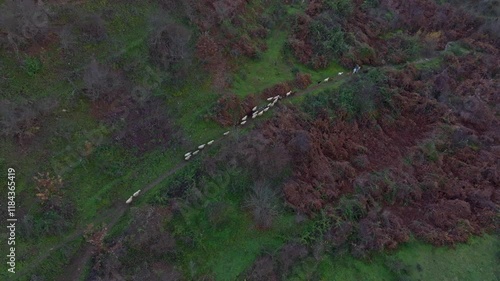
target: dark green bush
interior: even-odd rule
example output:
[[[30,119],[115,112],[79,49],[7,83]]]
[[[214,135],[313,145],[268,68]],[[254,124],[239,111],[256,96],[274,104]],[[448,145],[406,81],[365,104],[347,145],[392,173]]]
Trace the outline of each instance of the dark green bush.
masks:
[[[44,212],[37,216],[34,220],[33,231],[36,235],[40,237],[46,235],[60,235],[69,229],[71,223],[65,218],[56,211],[50,210],[51,211]]]
[[[300,238],[301,242],[304,244],[310,245],[319,239],[321,239],[325,234],[332,226],[334,221],[333,218],[328,215],[325,211],[321,211],[321,213],[313,219],[313,221],[308,225],[303,233]]]
[[[329,61],[341,55],[346,51],[347,51],[348,47],[345,41],[345,35],[340,26],[334,19],[327,16],[318,16],[317,19],[312,22],[310,26],[311,41],[314,49],[314,53],[320,55],[325,56]]]
[[[380,0],[364,0],[362,5],[361,6],[362,8],[366,10],[371,9],[377,8],[380,4]]]
[[[337,207],[337,209],[345,220],[351,221],[353,222],[358,221],[363,218],[366,214],[366,210],[365,208],[357,198],[351,198],[343,196],[339,201]]]
[[[40,60],[38,58],[34,57],[27,57],[24,62],[24,68],[27,74],[32,77],[39,73],[42,69],[42,64]]]
[[[352,0],[328,0],[324,2],[328,7],[344,18],[348,17],[352,12],[353,10]]]

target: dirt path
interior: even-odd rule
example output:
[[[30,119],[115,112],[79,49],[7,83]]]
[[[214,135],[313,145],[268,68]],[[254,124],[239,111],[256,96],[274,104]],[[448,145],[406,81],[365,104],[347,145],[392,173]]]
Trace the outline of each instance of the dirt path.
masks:
[[[67,280],[79,280],[82,276],[82,272],[86,267],[87,264],[92,256],[95,249],[93,245],[87,243],[84,245],[84,249],[80,250],[72,259],[72,260],[58,280],[64,281]],[[187,165],[187,162],[182,162],[174,167],[174,168],[164,173],[152,182],[141,189],[141,193],[144,193],[150,190],[159,184],[168,177],[172,175]],[[109,217],[111,220],[107,223],[106,227],[111,230],[125,213],[128,209],[128,207],[134,204],[128,205],[123,202],[121,202],[118,206],[114,208],[112,213]]]
[[[75,254],[61,276],[57,280],[79,280],[82,275],[82,272],[93,254],[94,246],[90,244],[86,243],[83,248]],[[67,237],[60,243],[38,257],[26,268],[20,272],[20,276],[30,272],[53,253],[69,243],[82,236],[87,226],[84,226],[75,231],[74,233]],[[133,204],[128,205],[120,201],[115,204],[113,208],[109,210],[99,218],[94,221],[94,225],[98,225],[107,222],[106,226],[109,230],[113,227]],[[316,90],[326,88],[336,82],[352,75],[349,71],[342,75],[333,74],[335,75],[329,79],[330,81],[312,85],[304,90],[293,93],[291,97],[304,95]],[[181,162],[169,171],[167,171],[154,180],[154,181],[143,187],[141,193],[144,193],[152,189],[168,177],[187,165],[187,162]]]
[[[86,243],[73,257],[61,276],[57,280],[79,280],[83,270],[91,257],[93,252],[93,245]],[[57,251],[69,243],[83,236],[86,228],[86,225],[79,228],[73,233],[66,237],[58,244],[38,256],[26,267],[19,272],[17,276],[26,276],[32,272],[42,262],[48,258]],[[126,203],[121,201],[116,203],[113,207],[104,213],[99,218],[94,221],[94,225],[98,225],[102,223],[106,223],[106,227],[110,229],[113,227],[133,204],[129,205],[125,204]],[[187,165],[187,162],[181,162],[173,168],[161,175],[152,182],[142,188],[142,193],[149,191],[168,177]]]
[[[69,264],[61,275],[57,280],[79,280],[84,269],[89,260],[92,256],[93,252],[93,245],[86,243],[72,258]],[[33,261],[28,267],[21,271],[21,275],[29,272],[35,268],[52,254],[63,247],[67,244],[81,237],[84,233],[86,226],[80,228],[57,245],[53,247],[48,251],[42,254]],[[120,201],[115,204],[113,208],[109,210],[99,218],[94,221],[94,225],[98,225],[102,223],[106,223],[106,228],[111,229],[127,211],[129,206],[134,204],[128,205]],[[168,177],[187,165],[187,162],[182,162],[174,167],[174,168],[164,173],[152,182],[141,189],[141,193],[144,193],[152,189]],[[335,77],[328,82],[318,84],[311,86],[304,90],[299,92],[295,92],[291,97],[307,94],[313,91],[327,87],[342,78],[350,76],[346,73],[345,75]]]
[[[83,249],[77,252],[58,280],[62,281],[69,280],[80,280],[82,273],[93,254],[94,246],[90,244],[86,243]],[[109,211],[108,211],[106,215],[94,223],[96,225],[108,220],[107,228],[111,229],[127,211],[129,206],[123,202],[121,202],[115,207]],[[144,193],[156,186],[168,177],[187,165],[187,162],[183,162],[166,172],[149,184],[141,189],[141,193]],[[291,97],[307,94],[313,91],[324,88],[345,77],[349,76],[347,73],[346,75],[335,77],[328,82],[317,84],[310,87],[302,91],[294,93]],[[49,252],[37,258],[37,265],[51,254],[49,253],[58,249],[82,235],[85,229],[81,229],[76,233],[72,235],[62,242],[55,248]],[[35,266],[31,266],[32,269]]]

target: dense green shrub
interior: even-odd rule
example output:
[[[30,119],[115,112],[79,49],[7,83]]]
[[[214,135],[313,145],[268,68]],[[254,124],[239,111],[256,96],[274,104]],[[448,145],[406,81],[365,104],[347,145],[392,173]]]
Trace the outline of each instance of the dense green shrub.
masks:
[[[300,241],[304,244],[308,245],[312,245],[316,241],[322,238],[327,231],[332,227],[334,221],[333,218],[328,215],[325,211],[321,211],[321,213],[313,219],[311,223],[307,226],[300,238]]]
[[[38,58],[34,57],[27,57],[24,62],[24,68],[27,74],[32,77],[33,76],[39,73],[42,69],[42,64],[40,60]]]
[[[332,18],[328,17],[328,15],[323,16],[318,16],[316,20],[311,23],[310,28],[311,41],[313,45],[314,52],[319,55],[325,56],[329,60],[330,60],[341,55],[346,51],[347,51],[348,47],[345,41],[345,35],[339,24]]]
[[[353,222],[358,221],[366,215],[366,210],[365,208],[357,198],[351,198],[344,196],[339,201],[337,207],[337,209],[345,220],[351,221]]]
[[[345,18],[349,16],[352,13],[353,9],[352,1],[350,0],[329,0],[325,1],[325,3],[329,8],[333,10],[342,17]]]
[[[36,234],[34,235],[39,237],[47,235],[60,235],[69,229],[72,224],[65,218],[56,211],[51,210],[49,211],[43,212],[35,217],[33,221],[32,230],[29,230]]]

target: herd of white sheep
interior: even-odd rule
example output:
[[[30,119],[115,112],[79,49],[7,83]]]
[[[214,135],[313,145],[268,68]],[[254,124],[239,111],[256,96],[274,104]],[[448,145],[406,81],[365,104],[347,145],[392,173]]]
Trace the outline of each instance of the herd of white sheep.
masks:
[[[269,102],[265,107],[260,110],[258,106],[253,107],[251,111],[251,116],[252,120],[258,117],[261,116],[277,103],[278,101],[284,97],[288,97],[292,94],[292,90],[282,95],[278,95],[265,99]],[[206,145],[211,145],[216,140],[212,140],[207,143],[197,146],[198,149],[192,152],[188,152],[184,155],[184,159],[187,161],[191,159],[195,155],[199,153]],[[239,125],[242,126],[246,124],[249,120],[248,118],[250,114],[246,114],[239,120]],[[328,77],[318,82],[319,83],[324,82],[328,82],[333,78]],[[357,64],[352,73],[357,73],[360,68]],[[231,131],[228,131],[222,134],[224,136],[228,135]],[[343,75],[343,72],[339,72],[338,75]]]
[[[254,119],[266,112],[278,102],[278,101],[284,97],[288,97],[292,94],[292,90],[282,95],[278,95],[271,97],[267,98],[268,103],[265,107],[260,110],[258,106],[253,107],[251,113],[251,118]],[[216,140],[209,140],[206,144],[200,144],[195,151],[185,153],[183,158],[187,161],[197,154],[207,146],[212,145]],[[242,126],[246,124],[248,120],[249,114],[245,114],[239,122],[239,125]],[[131,197],[126,200],[126,203],[129,204],[132,202],[133,198],[138,196],[141,190],[137,190]],[[361,68],[357,65],[353,70],[353,74],[357,73]],[[333,78],[328,77],[323,80],[318,82],[318,84],[322,82],[327,82]],[[227,131],[223,133],[223,136],[227,136],[231,131]],[[343,74],[343,71],[338,73],[339,76]]]
[[[241,126],[245,125],[249,120],[250,115],[252,119],[254,119],[261,116],[277,103],[281,99],[284,97],[288,97],[292,94],[292,90],[282,95],[277,95],[266,99],[271,102],[259,110],[258,106],[253,107],[251,111],[251,116],[250,114],[246,114],[240,119],[239,124]],[[190,160],[193,156],[197,154],[203,149],[207,146],[212,145],[216,140],[211,140],[205,144],[199,145],[195,151],[191,151],[184,154],[184,158],[186,161]],[[222,136],[227,136],[231,131],[226,131]]]

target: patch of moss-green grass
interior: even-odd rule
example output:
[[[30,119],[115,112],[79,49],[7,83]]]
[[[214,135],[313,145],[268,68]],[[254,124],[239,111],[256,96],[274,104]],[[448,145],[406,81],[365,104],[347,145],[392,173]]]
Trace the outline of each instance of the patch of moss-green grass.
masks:
[[[500,272],[498,269],[500,243],[497,235],[485,235],[481,237],[474,237],[464,244],[457,244],[454,248],[444,247],[437,247],[419,242],[411,242],[404,245],[401,248],[394,256],[403,262],[410,268],[409,273],[410,280],[458,280],[469,281],[478,280],[491,281],[498,280]]]
[[[434,57],[436,58],[431,58],[427,59],[419,60],[415,63],[415,67],[419,70],[436,70],[440,68],[442,66],[443,60],[441,57]]]
[[[245,59],[241,63],[237,73],[233,76],[232,90],[235,94],[243,97],[249,94],[258,93],[265,89],[278,83],[293,79],[290,66],[286,64],[284,60],[283,49],[287,35],[285,32],[280,31],[272,32],[266,42],[268,48],[264,53],[263,51],[257,59]]]
[[[318,260],[309,258],[296,265],[287,280],[340,280],[344,281],[353,280],[427,280],[431,281],[450,280],[483,280],[491,281],[498,280],[498,257],[499,241],[497,236],[491,235],[485,235],[481,237],[473,237],[467,244],[457,244],[454,248],[444,247],[435,247],[429,244],[414,240],[401,246],[395,253],[376,253],[366,260],[359,260],[348,254],[337,256],[326,254]]]
[[[297,265],[287,279],[291,281],[308,280],[334,281],[339,280],[345,281],[352,280],[364,280],[368,281],[389,280],[394,280],[392,274],[384,266],[383,262],[379,259],[375,262],[368,262],[359,260],[349,255],[347,255],[336,257],[325,255],[319,260],[309,258]]]
[[[336,77],[339,72],[345,72],[345,69],[335,62],[331,62],[327,68],[316,70],[304,65],[300,64],[296,60],[289,57],[284,50],[288,34],[284,31],[276,31],[269,36],[266,42],[268,49],[260,55],[260,57],[252,60],[248,59],[242,62],[241,66],[233,78],[232,89],[234,93],[243,97],[252,93],[258,93],[267,88],[279,83],[295,79],[295,73],[300,72],[310,74],[314,83],[329,77]]]

